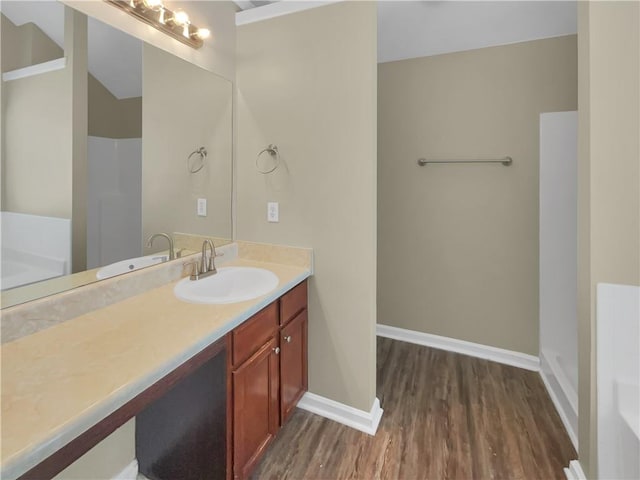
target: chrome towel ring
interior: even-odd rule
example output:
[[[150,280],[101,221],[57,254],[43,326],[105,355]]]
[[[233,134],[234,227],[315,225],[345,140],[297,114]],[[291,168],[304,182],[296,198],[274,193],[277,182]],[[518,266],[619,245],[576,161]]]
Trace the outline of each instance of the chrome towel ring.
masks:
[[[190,173],[194,174],[200,171],[204,166],[207,155],[207,151],[204,146],[194,151],[188,156],[187,161],[187,167]],[[192,162],[191,160],[195,155],[199,156]]]
[[[279,151],[277,146],[273,144],[269,144],[268,146],[259,152],[256,158],[256,167],[259,173],[263,174],[267,174],[271,173],[276,170],[279,165],[280,159]],[[268,153],[271,157],[273,162],[273,167],[269,169],[261,169],[259,163],[260,158],[264,153]]]

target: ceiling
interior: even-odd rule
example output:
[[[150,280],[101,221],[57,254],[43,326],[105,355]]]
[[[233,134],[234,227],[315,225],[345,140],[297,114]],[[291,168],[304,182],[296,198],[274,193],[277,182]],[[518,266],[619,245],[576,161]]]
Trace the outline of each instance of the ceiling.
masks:
[[[577,2],[551,1],[384,1],[378,3],[378,63],[447,53],[577,33]]]
[[[446,0],[416,1],[395,1],[378,1],[378,63],[454,52],[577,33],[577,1],[459,1]],[[252,9],[252,13],[264,12],[265,17],[279,9],[278,2],[262,2],[254,0],[235,0],[236,5],[242,10]]]
[[[251,0],[234,0],[234,3],[238,6],[240,10],[245,10],[263,6],[271,4],[276,2],[277,0],[273,1]]]
[[[384,62],[460,51],[577,33],[577,1],[454,1],[450,0],[414,1],[396,1],[378,1],[378,62]],[[142,96],[142,42],[90,17],[88,25],[89,46],[89,71],[119,99]],[[25,1],[5,1],[0,2],[0,9],[16,26],[33,21],[62,48],[64,33],[64,9],[62,4],[53,0]],[[250,0],[235,0],[235,4],[241,10],[268,11],[275,8],[275,1]]]

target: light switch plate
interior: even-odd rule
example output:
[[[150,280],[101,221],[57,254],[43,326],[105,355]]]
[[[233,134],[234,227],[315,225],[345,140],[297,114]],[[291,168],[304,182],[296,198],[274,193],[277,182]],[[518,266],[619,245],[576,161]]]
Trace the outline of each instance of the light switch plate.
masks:
[[[268,222],[270,222],[274,223],[279,222],[279,206],[278,202],[268,202],[267,205],[267,218]]]
[[[200,216],[207,216],[207,199],[205,198],[198,198],[197,201],[197,215]]]

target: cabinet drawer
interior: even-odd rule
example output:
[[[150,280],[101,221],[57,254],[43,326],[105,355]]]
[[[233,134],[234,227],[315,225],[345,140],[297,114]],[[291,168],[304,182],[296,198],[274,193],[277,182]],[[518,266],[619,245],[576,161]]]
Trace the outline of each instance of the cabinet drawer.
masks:
[[[280,325],[284,325],[297,315],[299,312],[307,307],[307,282],[306,280],[282,296],[280,302]]]
[[[234,367],[239,365],[246,360],[275,335],[278,327],[278,302],[274,302],[256,314],[233,331],[233,350],[232,354]]]

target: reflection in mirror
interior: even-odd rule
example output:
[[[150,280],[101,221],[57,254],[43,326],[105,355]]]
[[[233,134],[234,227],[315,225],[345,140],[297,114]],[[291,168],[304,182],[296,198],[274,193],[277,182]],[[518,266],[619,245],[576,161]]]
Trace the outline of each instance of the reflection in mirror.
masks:
[[[143,174],[144,182],[142,200],[144,239],[156,232],[177,232],[231,238],[231,168],[232,146],[231,140],[232,96],[231,84],[200,68],[145,43],[143,50],[143,139]]]
[[[144,241],[153,233],[165,232],[173,235],[177,256],[196,252],[194,235],[231,239],[232,129],[232,85],[228,81],[89,17],[86,36],[81,35],[84,16],[55,1],[0,2],[2,13],[2,187],[2,308],[92,282],[119,268],[102,268],[127,259],[125,271],[167,260],[167,242],[155,241],[151,250]],[[78,60],[83,42],[88,52],[85,89],[77,88],[84,63]],[[88,116],[80,126],[71,111],[84,104]]]
[[[124,33],[95,20],[89,20],[88,25],[88,80],[87,207],[86,268],[92,269],[130,258],[140,257],[142,253],[141,237],[142,147],[142,42]]]

